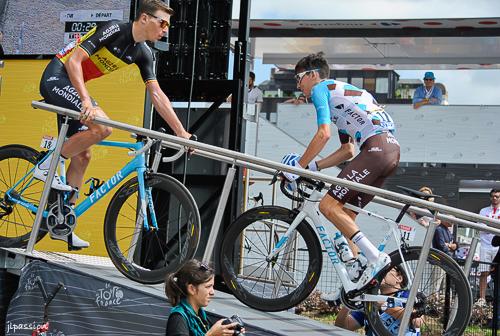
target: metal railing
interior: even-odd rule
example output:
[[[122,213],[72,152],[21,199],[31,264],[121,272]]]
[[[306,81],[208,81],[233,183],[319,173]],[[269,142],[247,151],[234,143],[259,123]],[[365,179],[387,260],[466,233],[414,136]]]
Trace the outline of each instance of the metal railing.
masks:
[[[430,224],[423,243],[423,247],[414,277],[415,279],[409,295],[403,319],[401,323],[399,335],[403,336],[411,314],[420,279],[424,270],[424,262],[427,258],[436,226],[436,218],[479,230],[500,235],[500,220],[491,219],[477,214],[394,192],[341,179],[305,169],[292,167],[287,165],[207,144],[201,143],[127,124],[103,118],[96,118],[94,122],[107,126],[162,140],[162,144],[167,147],[178,148],[182,146],[196,149],[195,154],[216,160],[247,168],[265,173],[272,174],[277,170],[285,171],[329,183],[338,185],[377,196],[375,200],[378,203],[398,208],[402,207],[403,203],[423,208],[410,208],[413,212],[424,215],[429,213],[425,209],[434,210],[434,219]],[[36,215],[31,238],[27,250],[30,254],[33,249],[36,236],[40,227],[42,212],[46,204],[51,183],[46,183],[41,197],[39,210]],[[79,119],[80,113],[75,111],[36,101],[32,101],[33,107],[57,113],[73,119]],[[62,145],[67,128],[67,124],[63,124],[56,147],[54,158],[59,156]],[[216,218],[219,222],[214,221],[207,246],[212,246],[220,227],[220,220]],[[52,180],[55,172],[57,160],[54,159],[49,169],[48,181]],[[477,224],[470,221],[476,221],[489,224],[493,227]],[[219,208],[225,207],[225,201],[219,203]],[[225,188],[230,188],[227,175]],[[205,256],[210,255],[211,251],[205,251]]]

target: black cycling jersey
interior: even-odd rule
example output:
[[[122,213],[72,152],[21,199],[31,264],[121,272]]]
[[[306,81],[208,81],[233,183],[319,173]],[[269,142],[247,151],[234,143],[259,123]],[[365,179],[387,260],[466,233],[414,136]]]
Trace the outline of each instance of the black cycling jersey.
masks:
[[[85,81],[105,75],[133,63],[138,65],[143,80],[146,82],[157,79],[154,72],[154,59],[152,51],[148,45],[144,42],[136,43],[133,38],[132,31],[132,22],[126,23],[115,21],[109,21],[101,25],[95,27],[86,34],[80,39],[69,44],[55,56],[64,64],[69,58],[74,50],[79,47],[89,55],[89,59],[82,63],[83,72]]]
[[[57,54],[47,66],[42,76],[40,84],[40,92],[47,103],[78,111],[81,111],[81,100],[70,80],[64,65],[76,48],[82,48],[90,57],[82,63],[83,75],[86,81],[105,75],[130,64],[134,63],[138,65],[143,81],[147,83],[156,80],[154,69],[154,59],[152,51],[145,42],[136,43],[133,39],[132,32],[132,22],[126,23],[115,21],[109,21],[95,27],[80,39],[69,44]],[[77,120],[71,120],[69,124],[68,137],[87,128]],[[64,118],[58,115],[59,127]],[[98,104],[92,99],[93,105]]]

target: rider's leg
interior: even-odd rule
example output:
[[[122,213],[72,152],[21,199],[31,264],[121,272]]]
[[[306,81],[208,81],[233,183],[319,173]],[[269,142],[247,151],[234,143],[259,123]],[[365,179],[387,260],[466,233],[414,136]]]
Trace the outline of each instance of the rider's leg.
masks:
[[[66,140],[61,151],[61,155],[65,158],[69,159],[85,151],[93,145],[103,140],[107,137],[112,133],[112,128],[103,125],[97,124],[91,121],[82,122],[88,129],[75,134]],[[102,109],[97,108],[96,112],[96,116],[102,118],[109,119]]]
[[[363,235],[354,221],[355,216],[353,216],[353,211],[346,212],[347,209],[344,209],[344,204],[333,198],[330,194],[326,194],[320,203],[319,208],[323,215],[335,225],[342,233],[346,237],[350,240],[354,240],[355,244],[363,253],[369,262],[373,263],[377,261],[379,257],[379,250]]]
[[[82,152],[76,155],[71,158],[71,162],[67,170],[66,178],[68,184],[81,190],[81,187],[83,183],[84,177],[85,172],[90,162],[91,158],[91,149],[87,149]],[[70,201],[70,203],[76,203],[76,194]]]

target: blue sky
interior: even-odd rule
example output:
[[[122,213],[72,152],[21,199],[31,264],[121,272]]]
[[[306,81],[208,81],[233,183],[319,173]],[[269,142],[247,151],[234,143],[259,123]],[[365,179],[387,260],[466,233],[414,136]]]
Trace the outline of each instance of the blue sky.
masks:
[[[316,0],[309,2],[294,0],[251,0],[251,19],[397,19],[420,18],[447,18],[500,17],[500,0],[450,0],[446,1],[438,0]],[[448,99],[450,104],[500,105],[500,95],[498,88],[500,81],[500,70],[435,70],[429,67],[429,71],[434,71],[437,81],[445,84],[449,93]],[[260,83],[269,78],[272,65],[262,65],[262,59],[257,59],[253,67],[256,74],[256,82]],[[423,78],[423,71],[396,70],[402,78]],[[234,1],[233,18],[238,18],[239,8],[239,1]]]

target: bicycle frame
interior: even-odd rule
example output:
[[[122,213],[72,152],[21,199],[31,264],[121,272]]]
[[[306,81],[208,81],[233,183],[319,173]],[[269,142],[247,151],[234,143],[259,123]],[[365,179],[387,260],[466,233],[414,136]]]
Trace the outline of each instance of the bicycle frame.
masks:
[[[344,263],[340,259],[335,249],[333,239],[336,232],[336,227],[332,224],[326,226],[322,224],[321,214],[319,210],[319,202],[324,196],[320,191],[313,190],[310,197],[303,202],[299,209],[300,211],[285,233],[276,244],[275,247],[268,256],[269,260],[275,257],[283,250],[292,248],[286,243],[294,240],[289,238],[291,238],[299,224],[305,219],[309,224],[314,226],[321,242],[327,253],[333,266],[338,274],[346,293],[357,288],[357,284],[351,281]],[[390,227],[378,247],[379,251],[383,251],[391,235],[398,241],[398,223],[393,220],[354,206],[346,205],[346,207],[352,210],[369,215],[386,223]],[[387,299],[407,302],[404,298],[399,299],[384,295],[374,295],[362,294],[354,301],[386,301]],[[405,264],[405,270],[409,277],[410,285],[413,279],[410,271]],[[402,255],[401,247],[398,243],[398,252]],[[282,274],[281,275],[277,278],[281,278]]]
[[[128,176],[135,171],[137,175],[139,186],[139,194],[141,201],[141,210],[136,223],[142,222],[146,230],[150,228],[146,214],[146,206],[150,208],[152,225],[156,230],[158,227],[152,202],[152,198],[149,190],[145,188],[144,174],[147,170],[146,165],[145,153],[139,153],[121,169],[110,178],[102,184],[99,188],[95,190],[74,209],[76,217],[79,217],[106,195]],[[141,141],[135,143],[114,141],[100,141],[97,145],[109,147],[114,147],[132,149],[137,152],[144,148],[144,143]],[[37,206],[21,198],[11,197],[10,192],[18,186],[34,171],[33,167],[26,175],[17,182],[6,193],[18,203],[35,213],[38,209]],[[27,182],[21,191],[21,193],[30,185],[34,178]],[[65,179],[64,163],[61,166],[61,177]],[[47,217],[49,211],[43,211],[43,217]],[[50,151],[47,156],[52,152]],[[148,200],[146,205],[146,199]]]

